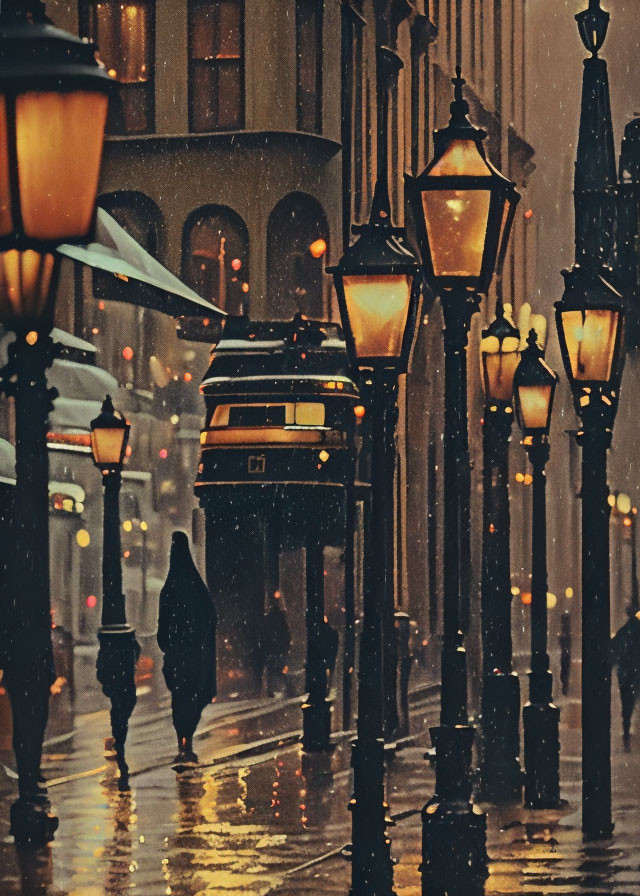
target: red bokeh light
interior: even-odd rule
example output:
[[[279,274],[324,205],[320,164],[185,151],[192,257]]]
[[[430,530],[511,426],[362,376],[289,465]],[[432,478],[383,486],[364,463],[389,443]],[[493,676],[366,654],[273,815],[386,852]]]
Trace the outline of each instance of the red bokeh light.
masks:
[[[530,220],[533,216],[533,214],[534,214],[532,209],[528,209],[524,212],[524,216],[526,220]]]
[[[131,445],[127,445],[125,452],[125,456],[128,457],[130,457],[132,453],[132,447]]]
[[[231,262],[231,266],[234,271],[238,271],[242,268],[242,263],[240,259],[238,258],[234,258]]]
[[[122,350],[122,355],[125,360],[130,361],[133,357],[134,353],[133,349],[129,346],[127,346]]]
[[[327,245],[324,239],[321,238],[314,241],[309,247],[310,254],[315,258],[320,258],[326,253],[327,249]]]
[[[167,449],[163,448],[159,450],[159,457],[162,459],[166,459],[168,455],[168,453]]]
[[[89,595],[86,599],[86,604],[88,608],[93,608],[95,607],[97,603],[97,599],[95,595]]]
[[[364,417],[366,412],[366,410],[364,406],[360,405],[356,405],[354,408],[354,413],[356,417],[360,419]]]
[[[191,382],[192,378],[192,374],[189,372],[185,372],[183,376],[184,381],[188,383]]]

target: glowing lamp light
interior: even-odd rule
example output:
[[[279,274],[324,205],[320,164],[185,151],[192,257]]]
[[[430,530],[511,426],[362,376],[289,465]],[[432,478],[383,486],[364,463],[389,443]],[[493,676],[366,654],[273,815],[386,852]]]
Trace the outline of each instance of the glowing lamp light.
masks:
[[[363,419],[366,413],[366,408],[362,405],[356,405],[354,408],[354,413],[357,419]]]
[[[231,267],[234,271],[238,271],[242,268],[242,263],[240,259],[238,258],[234,258],[231,262]]]
[[[572,390],[577,412],[583,417],[586,409],[594,408],[601,414],[611,407],[615,411],[624,362],[624,315],[622,297],[607,281],[602,274],[589,272],[576,265],[572,270],[563,272],[565,280],[565,291],[561,300],[556,303],[556,321],[563,362]]]
[[[107,395],[103,403],[100,415],[90,423],[91,439],[91,446],[95,464],[105,473],[117,471],[122,467],[129,437],[130,426],[121,413],[114,409],[111,397]]]
[[[89,545],[91,540],[90,535],[88,531],[84,529],[80,529],[76,534],[76,539],[77,543],[81,548],[85,548]]]
[[[55,27],[46,20],[43,3],[32,2],[2,4],[0,15],[0,172],[0,237],[1,267],[11,264],[26,266],[32,270],[43,265],[53,268],[52,251],[60,242],[85,242],[92,225],[101,159],[108,98],[115,86],[96,57],[94,46]],[[0,314],[16,318],[37,318],[51,310],[47,300],[33,304],[29,301],[45,294],[45,286],[29,276],[21,295],[14,294],[8,305],[6,294],[0,303]],[[12,250],[31,253],[26,259],[16,260]]]
[[[418,178],[406,177],[407,190],[414,214],[425,272],[428,280],[438,292],[458,287],[474,293],[487,294],[494,271],[502,265],[519,196],[513,183],[503,176],[486,158],[483,143],[487,133],[472,125],[467,118],[469,107],[462,94],[463,81],[459,65],[453,82],[455,90],[448,127],[434,132],[434,158]]]
[[[192,381],[192,374],[189,372],[185,372],[183,376],[183,378],[184,382],[188,383]]]
[[[617,497],[616,502],[616,506],[619,513],[624,514],[630,514],[632,505],[630,497],[624,493],[620,493]]]
[[[505,316],[502,304],[500,301],[496,309],[496,317],[487,329],[483,331],[480,347],[482,377],[485,396],[489,400],[511,403],[513,390],[513,378],[520,359],[519,347],[520,343],[520,333]]]
[[[320,238],[311,243],[309,247],[309,251],[313,258],[319,259],[326,253],[327,249],[327,244],[324,239]]]
[[[524,214],[524,218],[528,221],[529,220],[533,217],[533,213],[534,214],[532,209],[527,209]]]
[[[127,532],[131,532],[133,528],[133,525],[131,520],[125,520],[122,525],[124,531]]]
[[[557,603],[557,597],[554,593],[547,592],[546,597],[547,609],[552,609],[556,607]]]
[[[532,601],[532,596],[531,592],[521,592],[521,601],[523,605],[527,606],[531,605]]]
[[[168,457],[168,453],[167,449],[163,448],[161,449],[160,449],[158,453],[160,458],[162,459],[166,459]]]
[[[574,591],[572,587],[567,587],[565,590],[565,596],[567,599],[571,599],[574,595]]]
[[[133,348],[127,345],[122,351],[122,355],[125,360],[129,361],[133,359],[134,353]]]
[[[514,391],[517,417],[525,438],[532,437],[546,438],[549,432],[554,395],[558,376],[544,361],[543,353],[538,344],[536,332],[532,329],[529,334],[527,345],[514,376]]]
[[[626,527],[631,527],[632,525],[632,519],[629,517],[625,517],[623,521],[623,525]]]
[[[358,238],[355,243],[348,247],[338,264],[326,270],[333,274],[349,355],[354,366],[365,367],[379,366],[392,367],[401,372],[407,368],[409,355],[414,336],[422,281],[419,264],[414,254],[404,242],[404,229],[391,226],[386,197],[376,190],[369,223],[353,226],[352,231]]]
[[[89,595],[86,599],[86,606],[91,609],[95,608],[97,604],[97,599],[95,595]]]

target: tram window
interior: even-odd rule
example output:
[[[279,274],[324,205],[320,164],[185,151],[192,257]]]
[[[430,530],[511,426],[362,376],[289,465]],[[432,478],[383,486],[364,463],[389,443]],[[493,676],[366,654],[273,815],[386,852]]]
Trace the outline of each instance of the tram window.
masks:
[[[247,426],[251,427],[260,426],[286,426],[286,409],[285,405],[245,405],[243,406],[232,406],[229,410],[229,426]]]
[[[299,402],[296,404],[295,417],[296,425],[315,426],[323,426],[325,422],[325,406],[317,402]]]

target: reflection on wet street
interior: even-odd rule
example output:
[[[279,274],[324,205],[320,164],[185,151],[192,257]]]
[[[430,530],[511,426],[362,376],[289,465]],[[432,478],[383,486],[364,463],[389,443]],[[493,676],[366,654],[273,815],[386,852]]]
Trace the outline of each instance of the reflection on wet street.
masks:
[[[148,896],[200,896],[211,893],[235,896],[242,894],[289,896],[347,894],[351,869],[340,853],[350,838],[350,748],[345,739],[331,755],[304,756],[294,737],[278,746],[278,732],[294,732],[300,709],[293,701],[260,706],[247,703],[209,709],[197,746],[202,766],[176,774],[169,762],[174,740],[168,719],[160,715],[139,722],[132,732],[132,792],[125,795],[117,790],[114,763],[105,762],[95,742],[90,753],[77,738],[75,750],[47,754],[47,772],[101,770],[51,787],[51,798],[61,823],[55,842],[46,850],[16,849],[8,835],[5,810],[0,821],[0,896],[120,896],[135,892]],[[576,896],[640,896],[640,854],[637,844],[640,796],[640,735],[629,754],[622,753],[614,737],[614,771],[615,839],[610,843],[582,845],[580,831],[579,715],[575,701],[566,700],[563,707],[562,746],[562,794],[569,804],[558,811],[531,812],[514,805],[488,809],[490,872],[485,896],[519,893]],[[419,811],[434,789],[433,770],[424,757],[428,726],[437,713],[434,695],[414,709],[412,723],[417,739],[389,758],[388,791],[392,814],[399,820],[390,830],[396,858],[395,889],[398,896],[420,896],[421,825]]]

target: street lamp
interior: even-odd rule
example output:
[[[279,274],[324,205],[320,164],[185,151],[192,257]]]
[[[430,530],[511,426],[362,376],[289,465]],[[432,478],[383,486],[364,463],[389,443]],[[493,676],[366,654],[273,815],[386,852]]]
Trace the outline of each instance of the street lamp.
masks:
[[[547,649],[547,573],[546,550],[546,480],[545,467],[549,457],[549,444],[548,439],[554,395],[558,377],[544,361],[543,352],[538,345],[536,332],[532,329],[529,334],[528,343],[514,376],[514,392],[517,417],[523,434],[523,442],[533,469],[532,496],[531,669],[529,674],[530,698],[523,710],[525,776],[525,806],[533,809],[554,808],[559,805],[559,711],[552,701],[552,676]]]
[[[385,47],[378,47],[378,174],[369,223],[351,228],[358,239],[346,249],[340,263],[327,270],[333,274],[347,346],[353,366],[359,368],[371,383],[371,498],[365,530],[366,548],[363,628],[360,645],[357,738],[353,745],[354,793],[350,806],[352,813],[352,895],[357,896],[390,896],[393,891],[393,869],[390,853],[390,841],[385,831],[387,810],[384,793],[384,705],[391,681],[395,698],[395,665],[392,660],[395,643],[392,560],[388,553],[393,531],[393,475],[395,456],[396,401],[399,375],[407,370],[422,286],[420,263],[404,241],[404,229],[392,226],[388,184],[387,131],[389,89],[402,64],[396,53]]]
[[[471,755],[474,732],[468,724],[466,662],[460,620],[461,606],[468,607],[468,595],[462,593],[461,580],[462,548],[470,528],[470,470],[467,425],[467,379],[466,356],[469,327],[482,295],[487,293],[496,266],[500,267],[505,255],[518,197],[514,184],[501,175],[486,158],[483,145],[486,133],[468,122],[469,107],[462,94],[463,81],[458,65],[453,83],[455,90],[448,127],[434,132],[435,157],[420,176],[405,178],[420,243],[423,267],[428,281],[441,300],[445,322],[444,537],[444,587],[441,708],[440,727],[430,729],[436,749],[436,796],[423,809],[423,885],[447,890],[453,877],[469,889],[486,878],[486,818],[471,806]]]
[[[129,790],[128,769],[124,751],[129,719],[136,704],[135,667],[140,651],[134,629],[127,623],[122,581],[119,500],[122,468],[131,425],[115,410],[111,398],[108,394],[103,403],[100,415],[90,422],[91,446],[95,465],[101,470],[104,491],[103,557],[102,561],[103,593],[101,625],[98,631],[99,649],[96,666],[98,679],[105,695],[111,700],[111,724],[117,763],[120,771],[118,786],[121,791]]]
[[[518,799],[522,788],[522,775],[518,758],[520,751],[519,729],[520,697],[519,679],[512,666],[511,614],[509,478],[508,452],[513,418],[512,396],[514,374],[520,358],[520,333],[505,316],[502,303],[498,300],[495,319],[483,333],[480,348],[482,376],[485,396],[483,423],[483,544],[482,567],[482,636],[483,660],[481,783],[483,795],[491,801]]]
[[[576,439],[582,447],[582,693],[589,696],[582,703],[583,764],[583,837],[588,840],[609,838],[613,829],[611,815],[610,716],[611,712],[609,647],[610,625],[609,514],[607,475],[607,450],[610,446],[617,407],[624,360],[623,341],[624,316],[622,298],[605,278],[606,269],[577,266],[563,273],[566,285],[562,300],[556,303],[556,320],[564,367],[571,386],[576,411],[582,423]]]
[[[86,241],[93,217],[108,99],[113,83],[95,57],[95,47],[50,25],[39,0],[6,0],[0,7],[0,322],[15,332],[8,365],[2,372],[3,390],[15,397],[16,479],[13,525],[16,536],[12,551],[8,614],[10,636],[6,651],[4,680],[13,706],[14,746],[19,778],[19,798],[11,807],[11,831],[17,842],[44,843],[52,838],[59,821],[51,815],[45,787],[39,784],[41,752],[48,713],[49,688],[54,676],[50,634],[47,420],[55,390],[47,390],[45,370],[53,361],[52,325],[58,263],[53,251],[60,242]]]

